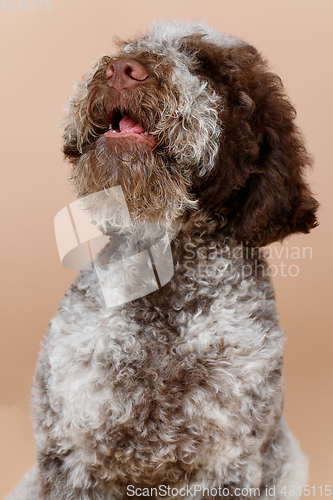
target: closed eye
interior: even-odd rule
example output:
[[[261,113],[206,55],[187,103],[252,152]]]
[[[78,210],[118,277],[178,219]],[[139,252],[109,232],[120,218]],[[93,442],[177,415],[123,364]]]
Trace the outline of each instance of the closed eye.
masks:
[[[210,95],[215,95],[216,93],[216,91],[213,85],[208,79],[204,78],[200,78],[200,82],[204,84],[207,90]]]

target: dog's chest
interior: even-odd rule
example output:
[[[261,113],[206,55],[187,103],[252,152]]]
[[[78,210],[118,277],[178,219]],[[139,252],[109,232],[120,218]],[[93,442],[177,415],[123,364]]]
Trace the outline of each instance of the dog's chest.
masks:
[[[94,460],[107,467],[110,480],[121,472],[125,478],[137,475],[138,481],[154,484],[170,474],[170,481],[177,481],[201,467],[203,462],[209,462],[241,435],[250,437],[255,427],[272,409],[273,385],[279,385],[279,376],[267,384],[271,373],[281,371],[282,334],[277,324],[275,309],[270,292],[250,281],[246,284],[226,282],[220,276],[193,289],[191,294],[191,286],[197,279],[184,279],[184,269],[177,267],[173,281],[157,294],[140,299],[125,307],[99,311],[90,304],[89,293],[95,285],[92,273],[79,278],[51,325],[46,346],[50,363],[50,371],[48,383],[50,404],[58,419],[54,431],[58,441],[69,448],[79,446],[95,456]]]
[[[221,386],[221,371],[225,370],[228,364],[222,339],[218,335],[213,323],[205,318],[193,320],[192,314],[182,314],[177,326],[164,315],[149,314],[144,326],[134,318],[124,320],[121,314],[116,313],[106,321],[100,320],[97,329],[87,320],[79,332],[57,338],[50,352],[51,371],[50,384],[51,403],[66,424],[84,434],[89,429],[103,428],[103,435],[118,436],[130,433],[134,439],[141,435],[153,434],[164,426],[176,430],[178,421],[184,433],[189,420],[186,407],[199,400],[212,398],[212,388],[218,379]],[[193,331],[202,329],[202,337],[199,341]]]

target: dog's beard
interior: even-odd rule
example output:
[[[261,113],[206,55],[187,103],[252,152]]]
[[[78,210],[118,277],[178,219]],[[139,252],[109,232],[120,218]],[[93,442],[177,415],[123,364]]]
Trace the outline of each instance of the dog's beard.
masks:
[[[169,230],[173,221],[180,217],[187,210],[196,209],[196,203],[191,197],[189,193],[190,180],[189,173],[179,171],[179,167],[167,161],[143,143],[131,137],[111,140],[101,136],[96,142],[94,148],[82,155],[79,161],[73,168],[69,181],[77,197],[81,199],[81,206],[87,211],[93,222],[104,232],[111,230],[123,231],[128,225],[129,213],[131,225],[153,224],[162,226]],[[117,192],[124,196],[128,210],[114,210],[117,203]],[[116,186],[121,186],[121,191],[112,190],[112,198],[106,190]]]

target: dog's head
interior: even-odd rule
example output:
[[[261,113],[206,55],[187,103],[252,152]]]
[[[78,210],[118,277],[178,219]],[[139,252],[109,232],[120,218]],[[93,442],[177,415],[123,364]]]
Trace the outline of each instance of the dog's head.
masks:
[[[133,41],[120,43],[117,57],[103,56],[70,99],[64,139],[64,153],[73,165],[70,181],[77,196],[82,197],[95,193],[95,197],[89,197],[89,210],[93,221],[102,227],[113,224],[106,189],[121,184],[133,222],[158,222],[168,227],[173,221],[207,219],[216,222],[216,227],[248,245],[261,246],[283,238],[292,233],[307,232],[316,225],[315,213],[318,206],[303,179],[304,169],[310,162],[294,120],[295,111],[285,94],[280,79],[269,71],[265,62],[254,48],[243,41],[215,32],[200,25],[180,23],[155,25],[147,34]]]

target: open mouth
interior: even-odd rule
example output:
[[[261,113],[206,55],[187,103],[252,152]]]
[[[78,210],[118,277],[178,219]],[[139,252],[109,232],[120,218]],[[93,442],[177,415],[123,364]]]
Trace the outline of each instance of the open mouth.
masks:
[[[116,139],[127,137],[132,137],[143,142],[147,145],[152,148],[156,146],[157,142],[156,138],[148,134],[141,123],[132,118],[128,115],[124,115],[117,110],[115,110],[112,115],[110,121],[109,130],[103,134],[106,137]]]

